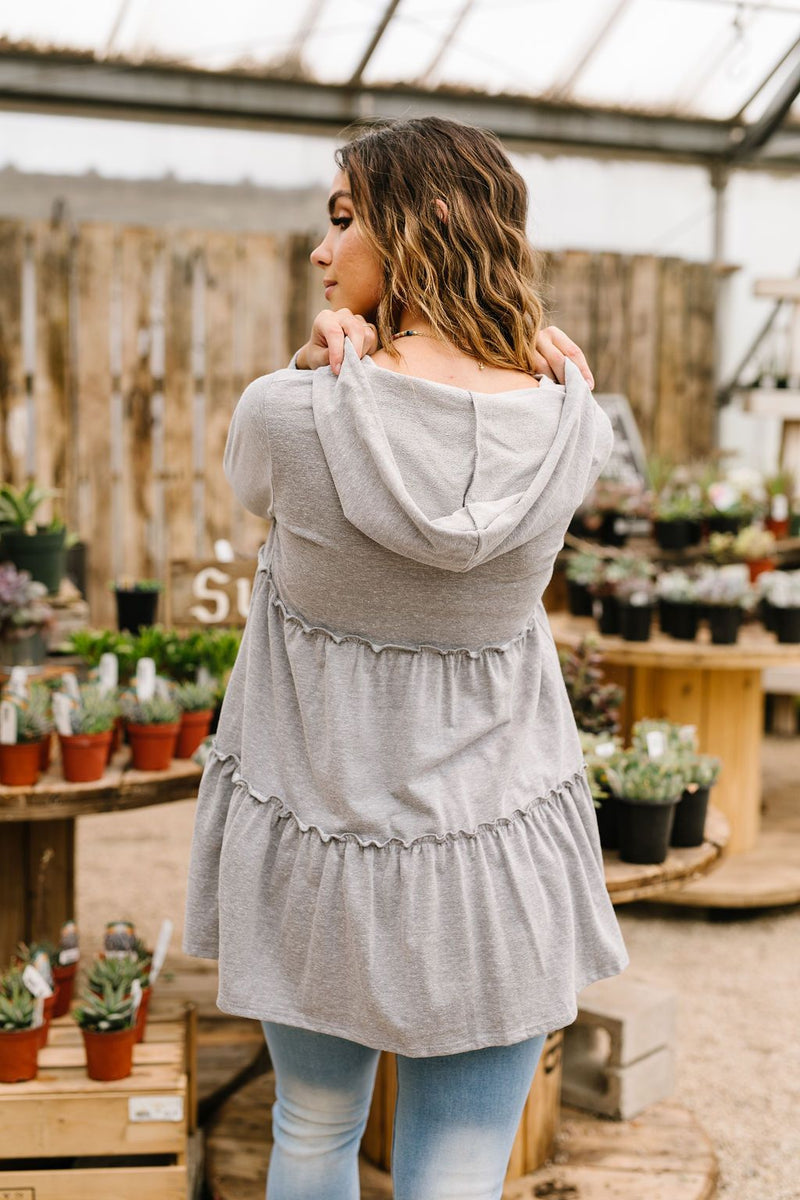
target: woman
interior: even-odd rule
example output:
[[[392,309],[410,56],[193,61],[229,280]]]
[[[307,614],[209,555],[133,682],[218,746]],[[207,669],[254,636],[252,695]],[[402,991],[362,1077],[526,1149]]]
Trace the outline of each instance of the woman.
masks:
[[[268,1200],[352,1200],[359,1195],[357,1159],[380,1049],[396,1052],[399,1072],[392,1169],[395,1200],[499,1197],[512,1144],[546,1033],[574,1020],[579,989],[623,969],[628,959],[606,891],[595,819],[578,739],[541,598],[569,521],[609,456],[612,432],[558,331],[541,334],[523,184],[494,136],[432,117],[367,131],[338,151],[328,233],[311,255],[334,311],[321,314],[290,367],[251,383],[234,413],[225,454],[226,475],[243,505],[274,522],[261,552],[245,634],[200,790],[189,879],[184,950],[220,960],[219,1008],[262,1021],[277,1079]],[[564,371],[564,387],[544,374],[548,360]]]

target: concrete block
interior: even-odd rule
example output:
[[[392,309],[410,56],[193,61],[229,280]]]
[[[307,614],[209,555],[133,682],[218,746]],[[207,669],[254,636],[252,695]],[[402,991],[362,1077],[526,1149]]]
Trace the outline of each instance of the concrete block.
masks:
[[[661,1048],[624,1067],[612,1067],[575,1054],[575,1049],[569,1050],[565,1041],[562,1083],[562,1103],[621,1120],[631,1120],[649,1106],[670,1096],[675,1087],[674,1053],[671,1048]]]
[[[607,1060],[609,1066],[623,1067],[674,1043],[675,1033],[676,1001],[675,993],[637,979],[626,974],[593,983],[579,994],[577,1019],[567,1032],[568,1039],[578,1026],[599,1027],[606,1031],[610,1042]]]

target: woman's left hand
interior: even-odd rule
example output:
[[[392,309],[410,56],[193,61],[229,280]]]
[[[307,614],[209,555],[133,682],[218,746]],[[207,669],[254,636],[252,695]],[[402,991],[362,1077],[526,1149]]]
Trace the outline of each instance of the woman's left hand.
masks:
[[[568,357],[577,366],[591,389],[595,386],[594,379],[582,351],[562,330],[555,326],[549,326],[539,331],[535,344],[537,371],[547,376],[555,382],[561,384],[565,383],[565,361]]]

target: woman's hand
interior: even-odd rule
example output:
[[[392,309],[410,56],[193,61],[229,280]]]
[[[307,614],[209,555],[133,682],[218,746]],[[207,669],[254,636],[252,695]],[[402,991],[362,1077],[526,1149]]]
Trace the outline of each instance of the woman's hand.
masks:
[[[322,366],[330,365],[334,375],[338,375],[343,361],[345,335],[349,338],[360,359],[378,350],[378,336],[376,327],[360,315],[352,313],[349,309],[344,308],[335,311],[323,309],[314,320],[309,340],[298,352],[296,366],[300,369],[315,369]]]
[[[550,326],[539,331],[535,345],[537,368],[538,372],[546,375],[554,381],[561,384],[565,383],[565,359],[570,358],[579,369],[591,389],[595,387],[594,379],[581,349],[558,327]]]

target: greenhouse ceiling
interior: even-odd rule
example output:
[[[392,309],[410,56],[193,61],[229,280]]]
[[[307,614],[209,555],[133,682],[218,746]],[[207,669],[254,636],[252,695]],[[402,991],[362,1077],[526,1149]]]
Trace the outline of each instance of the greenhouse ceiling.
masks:
[[[552,149],[799,169],[800,158],[800,0],[295,0],[226,0],[224,6],[188,0],[40,0],[30,5],[0,4],[0,106],[6,109],[332,133],[359,119],[437,113],[491,127],[509,142]]]

